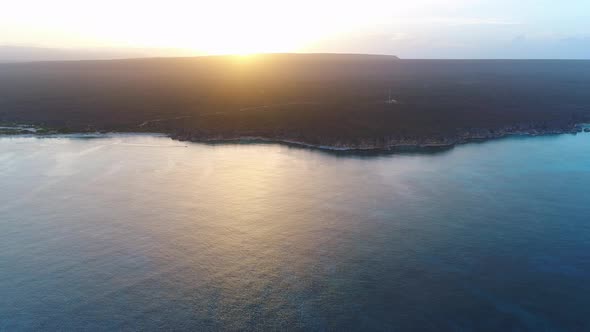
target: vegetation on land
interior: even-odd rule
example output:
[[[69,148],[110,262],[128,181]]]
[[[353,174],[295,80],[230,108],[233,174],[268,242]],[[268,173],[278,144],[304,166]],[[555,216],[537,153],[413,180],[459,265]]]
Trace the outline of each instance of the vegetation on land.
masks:
[[[538,134],[580,131],[576,124],[590,121],[590,61],[524,60],[402,60],[388,56],[317,54],[276,54],[244,57],[235,56],[99,61],[55,62],[0,65],[0,121],[34,124],[47,128],[59,128],[60,132],[112,131],[143,132],[165,132],[178,139],[206,141],[252,138],[349,148],[386,148],[399,145],[447,145],[470,139],[498,137],[511,134]]]

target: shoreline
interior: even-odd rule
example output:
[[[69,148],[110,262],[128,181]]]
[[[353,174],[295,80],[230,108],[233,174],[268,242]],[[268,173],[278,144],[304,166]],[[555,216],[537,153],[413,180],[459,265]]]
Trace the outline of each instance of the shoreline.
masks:
[[[168,137],[177,141],[210,144],[225,144],[258,143],[281,144],[286,145],[332,152],[351,153],[392,152],[390,153],[401,152],[443,150],[451,149],[458,145],[483,142],[513,137],[526,137],[551,136],[567,134],[576,135],[579,133],[590,133],[590,125],[586,123],[574,124],[571,128],[559,130],[557,129],[548,130],[510,131],[487,135],[465,135],[457,138],[447,139],[443,142],[432,139],[399,141],[391,141],[381,145],[372,145],[368,144],[356,145],[337,144],[339,145],[321,144],[314,144],[294,139],[282,138],[270,138],[262,136],[241,136],[225,138],[221,137],[190,137],[174,134],[169,134]]]
[[[440,140],[429,138],[409,140],[390,140],[379,145],[373,144],[314,144],[295,139],[283,138],[272,138],[261,136],[240,136],[232,137],[181,135],[174,133],[139,131],[102,131],[61,133],[52,131],[48,132],[40,130],[16,133],[0,133],[0,137],[66,138],[101,138],[110,134],[119,135],[152,135],[169,138],[176,141],[206,144],[277,144],[337,153],[383,153],[440,151],[454,148],[455,146],[472,143],[479,143],[513,137],[524,137],[553,136],[567,134],[576,135],[580,133],[590,133],[590,123],[578,123],[567,129],[529,130],[502,131],[485,135],[471,135],[467,133],[456,138],[448,138]],[[35,129],[34,125],[27,128]]]

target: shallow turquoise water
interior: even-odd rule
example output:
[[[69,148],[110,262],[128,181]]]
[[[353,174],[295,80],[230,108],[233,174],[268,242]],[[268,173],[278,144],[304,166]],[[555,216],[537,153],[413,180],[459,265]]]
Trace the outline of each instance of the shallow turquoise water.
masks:
[[[0,143],[0,330],[244,330],[266,329],[309,330],[572,330],[590,330],[590,134],[527,138],[514,138],[461,146],[441,153],[368,156],[340,155],[276,145],[208,145],[176,142],[162,136],[118,135],[94,139],[5,137]]]

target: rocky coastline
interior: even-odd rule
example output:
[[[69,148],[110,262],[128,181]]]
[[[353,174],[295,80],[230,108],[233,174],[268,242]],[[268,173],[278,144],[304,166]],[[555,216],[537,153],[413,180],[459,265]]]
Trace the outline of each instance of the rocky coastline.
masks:
[[[568,134],[575,134],[583,132],[590,132],[590,128],[580,124],[567,124],[569,125],[554,127],[528,125],[530,126],[509,126],[499,129],[466,129],[458,131],[457,134],[445,136],[403,137],[396,136],[340,139],[332,137],[301,137],[301,135],[268,135],[260,134],[256,135],[235,133],[213,133],[205,131],[189,131],[185,130],[177,131],[168,135],[174,140],[203,143],[246,143],[251,142],[274,143],[333,151],[396,151],[442,149],[451,148],[460,144],[504,138],[514,136],[534,136]]]
[[[156,131],[175,140],[211,144],[252,143],[274,143],[328,151],[351,152],[387,152],[433,150],[442,150],[451,148],[457,145],[516,136],[537,136],[586,133],[590,133],[590,123],[580,123],[556,124],[552,125],[542,124],[514,125],[496,129],[483,129],[479,128],[459,129],[456,133],[445,135],[402,136],[398,135],[392,135],[380,137],[353,137],[341,138],[337,136],[319,135],[302,135],[294,132],[266,133],[230,132],[222,132],[206,130],[193,130],[181,129],[169,131]],[[119,133],[156,133],[149,130],[102,130],[98,131],[94,129],[67,131],[31,125],[12,124],[1,127],[0,135],[22,135],[45,136],[64,134],[96,134]]]

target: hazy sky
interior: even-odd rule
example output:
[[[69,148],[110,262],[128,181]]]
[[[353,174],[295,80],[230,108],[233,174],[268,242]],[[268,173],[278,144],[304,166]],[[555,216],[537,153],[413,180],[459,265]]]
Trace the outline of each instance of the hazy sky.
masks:
[[[109,0],[95,1],[65,0],[5,0],[0,9],[0,45],[36,46],[53,48],[86,49],[153,49],[154,55],[277,52],[337,52],[394,54],[404,58],[590,58],[590,0],[416,0],[406,1],[384,0],[344,1],[300,0],[296,1],[260,0],[238,1],[221,0],[199,1],[172,0],[162,1]]]

